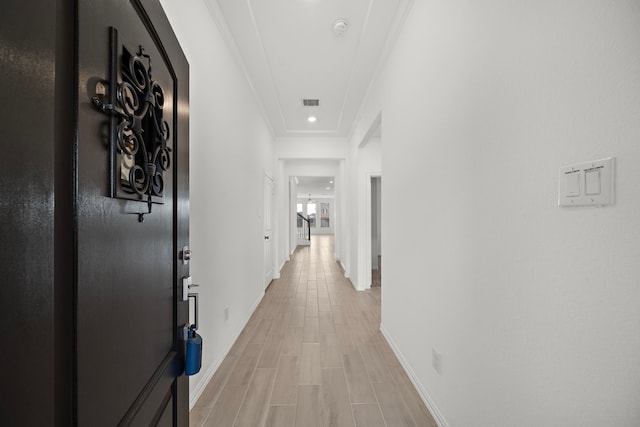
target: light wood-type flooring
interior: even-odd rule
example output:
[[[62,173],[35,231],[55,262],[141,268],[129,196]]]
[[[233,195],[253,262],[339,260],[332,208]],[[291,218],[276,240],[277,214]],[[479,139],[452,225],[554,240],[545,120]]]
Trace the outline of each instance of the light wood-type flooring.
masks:
[[[380,331],[380,288],[359,292],[355,290],[333,258],[333,236],[313,236],[311,246],[298,248],[281,273],[281,278],[272,282],[258,307],[192,410],[189,418],[192,426],[241,427],[304,427],[327,426],[374,427],[437,426]]]

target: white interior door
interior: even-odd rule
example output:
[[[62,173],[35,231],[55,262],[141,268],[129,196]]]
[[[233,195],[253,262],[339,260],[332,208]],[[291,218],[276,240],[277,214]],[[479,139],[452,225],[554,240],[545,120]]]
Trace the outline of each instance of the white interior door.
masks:
[[[264,202],[263,219],[264,225],[263,229],[264,233],[264,287],[266,288],[273,278],[274,268],[273,258],[272,223],[273,179],[265,174],[264,181]]]

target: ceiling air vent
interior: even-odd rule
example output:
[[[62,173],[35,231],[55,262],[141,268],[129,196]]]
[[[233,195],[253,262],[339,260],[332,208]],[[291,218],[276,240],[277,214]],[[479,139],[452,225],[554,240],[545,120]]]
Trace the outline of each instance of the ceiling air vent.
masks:
[[[314,106],[319,106],[319,99],[303,99],[303,106],[309,107]]]

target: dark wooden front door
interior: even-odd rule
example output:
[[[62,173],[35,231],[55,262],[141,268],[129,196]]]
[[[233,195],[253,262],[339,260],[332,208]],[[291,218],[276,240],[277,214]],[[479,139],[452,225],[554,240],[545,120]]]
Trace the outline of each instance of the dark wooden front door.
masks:
[[[188,265],[182,263],[182,248],[188,245],[188,64],[157,0],[89,0],[78,2],[78,123],[75,185],[77,268],[75,376],[76,380],[75,397],[78,426],[155,425],[188,425],[188,380],[183,374],[183,350],[182,327],[188,320],[188,303],[183,301],[181,278],[188,274]]]

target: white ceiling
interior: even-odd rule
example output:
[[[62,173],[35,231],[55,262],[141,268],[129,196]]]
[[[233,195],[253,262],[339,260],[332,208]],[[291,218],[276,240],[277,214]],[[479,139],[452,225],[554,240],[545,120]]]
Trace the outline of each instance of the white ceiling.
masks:
[[[309,136],[348,136],[359,108],[377,69],[379,63],[404,16],[409,0],[208,0],[218,21],[225,27],[223,32],[240,58],[248,78],[260,101],[276,137]],[[341,18],[346,19],[349,25],[347,32],[340,38],[333,34],[334,21]],[[303,107],[302,98],[320,99],[320,107]],[[309,115],[317,116],[317,120],[314,124],[306,121]]]
[[[334,177],[318,177],[300,176],[296,178],[298,179],[297,189],[297,194],[298,198],[303,198],[334,197]]]

